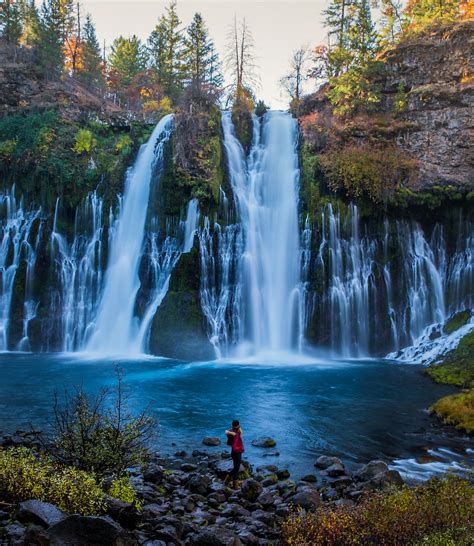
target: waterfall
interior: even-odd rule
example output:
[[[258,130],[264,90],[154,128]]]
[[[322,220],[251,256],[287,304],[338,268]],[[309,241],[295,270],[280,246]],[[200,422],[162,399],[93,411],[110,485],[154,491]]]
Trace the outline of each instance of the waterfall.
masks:
[[[288,352],[297,347],[299,338],[298,323],[300,268],[300,256],[298,222],[298,191],[299,175],[297,150],[298,128],[297,123],[290,115],[280,112],[270,112],[261,119],[254,116],[254,126],[253,143],[248,159],[235,135],[230,113],[223,113],[224,141],[228,159],[231,183],[236,200],[244,237],[244,248],[240,266],[240,279],[242,294],[240,317],[240,340],[243,346],[249,347],[252,353],[269,352],[273,353]]]
[[[171,136],[173,116],[169,115],[163,118],[155,128],[147,144],[142,146],[134,166],[128,173],[122,208],[115,235],[112,241],[103,292],[93,333],[87,345],[88,351],[110,354],[127,355],[144,348],[138,346],[138,339],[144,339],[135,312],[136,297],[140,287],[139,268],[144,240],[151,181],[155,165],[163,160],[164,146]]]
[[[187,215],[186,219],[184,223],[184,242],[183,253],[187,253],[191,251],[194,243],[194,239],[199,219],[198,200],[193,198],[189,203],[187,209]]]
[[[25,212],[22,200],[17,207],[15,195],[15,187],[13,186],[11,192],[0,196],[0,205],[3,210],[3,220],[0,227],[1,240],[0,247],[0,273],[1,277],[0,288],[0,351],[8,351],[8,334],[11,312],[11,307],[16,274],[22,259],[26,260],[26,281],[25,292],[26,298],[31,298],[31,292],[30,288],[36,260],[36,247],[40,236],[36,236],[36,242],[32,244],[30,239],[33,223],[40,217],[41,209],[35,211]],[[30,299],[26,299],[24,305],[23,342],[19,348],[28,349],[28,323],[33,317],[37,303]]]
[[[418,222],[405,220],[383,222],[382,237],[361,234],[361,229],[367,225],[360,220],[358,207],[352,204],[345,210],[336,210],[329,204],[323,208],[320,219],[319,250],[314,260],[315,276],[323,281],[320,296],[315,306],[320,322],[321,337],[337,356],[361,357],[399,349],[418,342],[433,324],[442,324],[453,312],[472,307],[474,282],[473,275],[474,242],[472,224],[460,217],[455,248],[451,249],[445,239],[442,225],[436,223],[429,238]]]
[[[93,191],[86,198],[83,204],[76,209],[73,240],[69,245],[67,238],[58,231],[57,223],[59,210],[59,199],[57,200],[51,237],[51,247],[52,259],[57,271],[56,275],[59,281],[60,299],[57,305],[60,316],[60,335],[61,350],[69,352],[83,349],[93,327],[101,294],[103,270],[102,262],[103,256],[103,237],[104,227],[103,200]],[[113,229],[114,218],[112,210],[109,217],[110,229]]]

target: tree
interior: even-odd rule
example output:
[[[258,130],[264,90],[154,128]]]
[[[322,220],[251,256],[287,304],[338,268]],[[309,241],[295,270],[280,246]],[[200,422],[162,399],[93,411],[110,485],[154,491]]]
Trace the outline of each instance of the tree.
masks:
[[[328,46],[326,54],[326,68],[329,76],[336,76],[345,71],[348,67],[351,61],[349,36],[352,18],[351,16],[354,0],[331,0],[329,7],[324,11],[325,19],[325,25],[328,30]]]
[[[232,76],[231,92],[237,98],[243,94],[250,96],[259,83],[259,79],[256,73],[256,68],[255,49],[253,37],[244,17],[239,26],[235,17],[234,22],[230,29],[228,34],[227,53],[225,60],[226,67]]]
[[[191,23],[187,29],[184,39],[184,58],[186,66],[187,77],[193,85],[200,87],[204,85],[216,87],[220,87],[223,82],[223,77],[220,69],[221,65],[218,54],[216,50],[213,42],[209,35],[207,27],[200,13],[196,13]]]
[[[65,57],[66,66],[74,76],[80,67],[82,45],[81,36],[81,20],[80,5],[78,1],[76,4],[74,15],[71,14],[67,19],[65,23],[64,41]]]
[[[87,87],[102,86],[104,82],[103,71],[103,62],[101,56],[101,52],[100,45],[97,38],[95,27],[90,15],[88,14],[86,17],[82,33],[82,64],[81,69],[78,74],[78,77]]]
[[[36,47],[36,53],[38,61],[37,66],[42,76],[51,79],[57,78],[61,74],[64,64],[63,48],[66,25],[65,6],[60,0],[45,0],[41,7],[37,33],[34,38],[34,44]]]
[[[308,80],[308,73],[306,67],[308,59],[308,47],[301,47],[293,52],[290,62],[290,71],[280,80],[280,84],[284,91],[288,94],[292,101],[299,103],[302,94],[304,82]]]
[[[183,32],[181,28],[181,22],[177,13],[176,1],[173,0],[166,9],[166,14],[162,16],[149,38],[148,43],[148,47],[152,67],[157,71],[159,79],[165,93],[175,99],[179,96],[183,88],[183,84],[185,77],[185,66],[183,60]]]
[[[356,0],[353,5],[354,15],[348,33],[351,53],[353,54],[353,63],[360,65],[364,65],[368,62],[373,59],[377,50],[377,34],[372,20],[369,0]]]
[[[461,14],[460,9],[459,0],[409,0],[404,11],[404,26],[414,29],[428,25],[435,22],[446,21],[446,22],[453,21],[459,18]]]
[[[19,3],[23,25],[21,38],[20,42],[27,46],[33,46],[37,40],[40,25],[39,16],[34,0],[21,0]]]
[[[0,37],[4,38],[9,44],[18,44],[22,34],[22,16],[19,3],[13,0],[4,0],[0,6]]]
[[[117,92],[121,92],[125,93],[127,88],[138,74],[146,68],[147,58],[145,49],[137,36],[133,35],[130,39],[122,36],[115,39],[111,47],[111,52],[108,59],[109,71],[108,75],[110,86]]]
[[[380,37],[383,43],[393,43],[397,34],[402,30],[402,5],[400,0],[381,0],[375,4],[381,11],[381,26]]]

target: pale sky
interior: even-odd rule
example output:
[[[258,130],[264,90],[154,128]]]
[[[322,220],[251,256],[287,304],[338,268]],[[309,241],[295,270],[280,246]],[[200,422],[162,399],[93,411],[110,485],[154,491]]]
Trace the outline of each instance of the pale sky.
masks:
[[[322,27],[322,11],[327,5],[329,0],[195,0],[178,0],[178,13],[184,25],[188,24],[196,10],[202,14],[209,28],[210,33],[221,56],[224,54],[228,29],[235,15],[239,18],[245,17],[254,37],[261,81],[261,88],[256,95],[273,108],[287,108],[288,101],[280,92],[278,81],[287,69],[291,52],[303,45],[312,47],[325,41],[325,32]],[[83,10],[91,14],[96,25],[98,37],[102,44],[104,39],[108,45],[119,35],[130,36],[135,34],[145,41],[168,3],[166,0],[82,0]]]

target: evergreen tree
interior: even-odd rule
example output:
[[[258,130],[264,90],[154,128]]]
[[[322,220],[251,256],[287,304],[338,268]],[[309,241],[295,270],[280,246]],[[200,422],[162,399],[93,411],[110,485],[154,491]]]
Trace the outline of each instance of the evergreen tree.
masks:
[[[109,82],[112,88],[116,91],[125,93],[127,88],[138,74],[146,69],[147,61],[146,51],[138,37],[134,35],[130,38],[125,38],[121,36],[115,39],[111,47],[111,52],[108,59],[109,71]]]
[[[178,97],[183,88],[183,84],[186,77],[186,68],[184,62],[184,47],[183,32],[181,28],[181,22],[177,13],[176,1],[172,1],[166,9],[166,14],[162,16],[149,38],[148,42],[150,55],[151,65],[158,73],[159,80],[165,93],[174,99]]]
[[[14,0],[4,0],[0,6],[0,37],[5,39],[8,43],[17,45],[19,43],[22,33],[22,16],[19,3]]]
[[[101,49],[96,35],[96,31],[91,16],[87,14],[82,31],[82,65],[78,77],[87,87],[101,87],[104,83],[103,72],[103,63],[101,55]]]
[[[41,75],[49,79],[57,78],[62,72],[64,63],[63,48],[66,23],[64,16],[64,7],[60,0],[45,0],[41,6],[40,15],[37,32],[34,39],[38,61],[37,65]]]
[[[219,57],[212,40],[210,39],[207,27],[201,15],[197,12],[187,30],[184,40],[184,57],[188,79],[194,84],[200,85],[209,85],[215,87],[221,86],[223,82]]]
[[[356,0],[353,5],[354,15],[348,30],[350,50],[353,55],[353,61],[359,65],[364,65],[373,58],[377,50],[377,36],[371,14],[371,10],[369,0]]]
[[[19,4],[20,8],[23,25],[21,40],[21,43],[28,46],[33,46],[37,38],[40,24],[38,11],[35,4],[34,0],[20,0]]]

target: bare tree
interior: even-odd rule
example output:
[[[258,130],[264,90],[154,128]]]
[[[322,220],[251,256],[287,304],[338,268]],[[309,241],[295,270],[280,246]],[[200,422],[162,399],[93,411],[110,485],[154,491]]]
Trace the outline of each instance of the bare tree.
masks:
[[[225,58],[225,67],[232,76],[231,90],[236,95],[244,90],[251,91],[259,86],[260,80],[256,72],[257,68],[255,52],[255,46],[252,33],[248,26],[245,17],[239,25],[235,16],[234,21],[228,32],[227,41],[227,54]]]
[[[290,68],[288,73],[280,79],[280,83],[281,87],[290,98],[293,101],[300,102],[303,91],[303,84],[308,80],[307,66],[308,58],[309,54],[307,45],[302,47],[294,51],[290,60]]]

